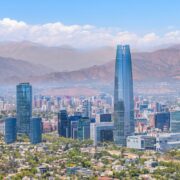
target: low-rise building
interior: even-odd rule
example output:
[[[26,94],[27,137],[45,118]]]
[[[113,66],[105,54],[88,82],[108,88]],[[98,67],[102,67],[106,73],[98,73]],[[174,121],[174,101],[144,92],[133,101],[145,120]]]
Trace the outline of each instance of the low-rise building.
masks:
[[[143,135],[139,135],[135,136],[128,136],[127,139],[127,147],[129,148],[140,149],[144,150],[148,149],[151,150],[155,150],[156,148],[156,138],[151,136]]]
[[[102,122],[98,123],[91,123],[90,128],[90,137],[93,141],[95,147],[98,143],[102,142],[111,141],[113,141],[113,135],[114,123],[112,122]]]

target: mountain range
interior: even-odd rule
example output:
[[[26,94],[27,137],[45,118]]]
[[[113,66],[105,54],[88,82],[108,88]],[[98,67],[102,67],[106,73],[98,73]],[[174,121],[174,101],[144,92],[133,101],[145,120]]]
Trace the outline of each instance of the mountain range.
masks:
[[[29,81],[33,83],[54,83],[56,84],[61,83],[77,83],[86,84],[94,82],[105,84],[112,83],[114,74],[115,48],[109,47],[105,47],[94,49],[76,49],[68,46],[54,47],[49,47],[30,42],[0,42],[0,82],[5,84],[11,83],[15,83],[23,81]],[[176,81],[180,80],[180,45],[175,45],[170,47],[150,52],[132,52],[133,74],[134,80],[139,81]]]

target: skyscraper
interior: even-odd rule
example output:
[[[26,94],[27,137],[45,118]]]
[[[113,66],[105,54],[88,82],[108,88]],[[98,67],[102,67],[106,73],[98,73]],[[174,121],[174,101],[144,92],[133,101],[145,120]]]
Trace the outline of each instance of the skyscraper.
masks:
[[[91,105],[91,101],[87,99],[83,101],[83,105],[82,112],[83,110],[82,115],[83,117],[87,117],[91,118],[91,107],[92,109]]]
[[[134,133],[134,114],[133,93],[133,89],[132,68],[130,48],[128,45],[123,46],[118,44],[116,54],[115,72],[115,76],[114,97],[114,124],[115,128],[114,133],[114,142],[119,145],[124,146],[126,146],[126,138]]]
[[[5,141],[7,144],[12,143],[15,141],[16,141],[16,118],[12,117],[9,117],[5,119]]]
[[[68,133],[69,128],[69,124],[68,115],[66,110],[60,110],[60,112],[58,114],[58,130],[59,136],[68,137],[69,135],[69,131]]]
[[[17,88],[16,95],[16,103],[17,121],[17,132],[20,134],[29,134],[30,120],[30,119],[32,115],[32,86],[28,83],[21,83],[19,84],[18,84],[16,88]]]
[[[42,140],[42,119],[38,117],[34,117],[30,119],[30,140],[32,144],[36,144],[41,142]]]

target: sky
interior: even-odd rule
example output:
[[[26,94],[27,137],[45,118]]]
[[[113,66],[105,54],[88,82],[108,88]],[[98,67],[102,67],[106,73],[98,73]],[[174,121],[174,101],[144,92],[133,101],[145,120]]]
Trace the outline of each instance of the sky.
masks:
[[[150,48],[153,46],[159,46],[163,44],[173,44],[180,43],[180,0],[98,0],[0,0],[0,31],[1,41],[19,41],[26,40],[35,42],[50,46],[57,46],[65,44],[80,47],[112,46],[118,43],[132,44],[133,48]]]

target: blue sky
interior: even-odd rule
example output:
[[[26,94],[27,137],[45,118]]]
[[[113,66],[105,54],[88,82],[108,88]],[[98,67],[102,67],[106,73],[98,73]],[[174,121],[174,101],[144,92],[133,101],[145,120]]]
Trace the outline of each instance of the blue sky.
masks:
[[[8,17],[9,18],[18,20],[22,20],[28,23],[34,24],[41,23],[54,22],[59,21],[67,25],[76,24],[91,24],[100,27],[117,27],[131,31],[140,32],[156,31],[158,32],[165,31],[171,26],[179,28],[180,24],[180,0],[2,0],[0,3],[0,18]]]
[[[173,44],[180,43],[180,0],[0,0],[0,31],[1,41],[20,41],[27,40],[51,46],[70,45],[79,47],[92,46],[113,46],[118,43],[128,43],[135,48],[143,48],[147,49],[153,46],[159,46],[163,44]]]

